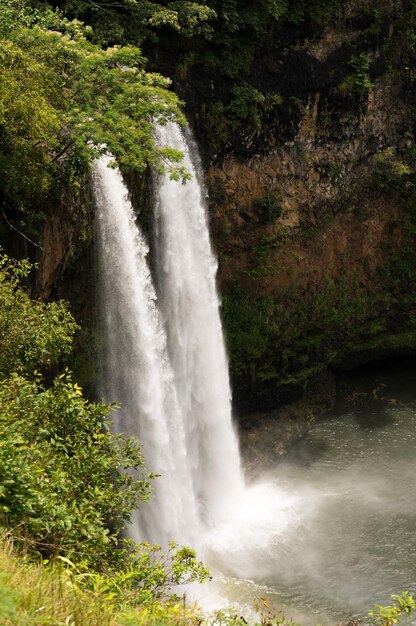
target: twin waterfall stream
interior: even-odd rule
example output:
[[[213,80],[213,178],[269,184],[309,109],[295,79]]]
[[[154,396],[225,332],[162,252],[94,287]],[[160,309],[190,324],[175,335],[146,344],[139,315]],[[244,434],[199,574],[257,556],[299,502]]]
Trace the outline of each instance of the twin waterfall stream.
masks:
[[[254,598],[268,598],[272,607],[308,626],[318,623],[326,625],[349,621],[345,611],[361,617],[376,603],[389,604],[389,595],[406,589],[416,593],[416,548],[414,538],[416,519],[416,492],[413,485],[416,468],[416,403],[414,399],[414,371],[409,371],[411,393],[403,394],[404,372],[399,372],[400,384],[385,402],[377,405],[379,390],[386,394],[390,379],[381,378],[357,396],[369,398],[363,409],[351,404],[321,422],[284,460],[264,470],[261,480],[245,485],[240,462],[237,438],[232,425],[230,389],[215,286],[216,262],[210,244],[197,150],[185,131],[172,124],[157,128],[157,145],[172,147],[184,153],[184,165],[192,177],[185,185],[161,175],[156,181],[152,230],[146,237],[140,231],[123,180],[111,157],[102,157],[93,167],[93,185],[97,208],[97,260],[104,345],[101,352],[102,386],[99,394],[107,401],[122,404],[111,416],[114,430],[139,439],[147,468],[158,475],[152,499],[138,508],[128,532],[133,539],[166,545],[170,539],[193,546],[214,575],[214,582],[190,592],[206,609],[235,605],[249,618]]]
[[[115,429],[139,440],[148,470],[160,475],[152,499],[138,510],[129,534],[136,540],[146,540],[166,546],[168,539],[196,546],[206,530],[225,521],[241,499],[244,485],[240,463],[237,438],[231,420],[231,398],[226,357],[218,308],[219,304],[215,283],[217,264],[210,245],[205,206],[205,192],[198,180],[198,159],[192,142],[177,125],[171,123],[157,128],[157,143],[162,146],[168,145],[184,153],[184,165],[193,178],[185,184],[161,175],[156,187],[154,232],[151,241],[154,273],[150,270],[148,256],[149,248],[137,224],[119,169],[107,167],[111,157],[102,157],[94,166],[93,179],[97,208],[97,227],[100,303],[106,341],[103,369],[102,394],[108,402],[121,402],[121,410],[111,416]]]

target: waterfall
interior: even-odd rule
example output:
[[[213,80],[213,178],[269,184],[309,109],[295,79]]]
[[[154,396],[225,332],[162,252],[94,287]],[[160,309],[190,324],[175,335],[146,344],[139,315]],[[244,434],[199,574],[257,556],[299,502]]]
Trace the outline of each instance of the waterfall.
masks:
[[[171,179],[166,175],[159,180],[156,192],[155,215],[155,246],[157,262],[157,286],[161,309],[167,330],[169,354],[172,365],[181,413],[187,439],[187,450],[191,466],[194,489],[202,508],[200,515],[211,525],[223,521],[234,508],[243,488],[237,439],[231,424],[231,397],[226,356],[219,314],[219,304],[215,282],[217,263],[210,244],[205,203],[206,192],[201,182],[198,170],[199,160],[196,147],[177,124],[169,124],[157,128],[158,145],[168,145],[184,153],[184,165],[193,178],[185,184]]]
[[[119,170],[107,167],[111,158],[103,157],[93,165],[93,185],[97,208],[97,235],[100,307],[102,314],[104,342],[102,389],[106,402],[121,402],[121,410],[112,414],[113,426],[117,432],[138,437],[148,469],[161,476],[156,482],[155,494],[150,502],[142,505],[133,518],[129,534],[137,541],[144,539],[165,545],[172,536],[184,542],[192,541],[198,521],[186,448],[186,439],[166,347],[166,337],[156,304],[156,298],[151,276],[146,259],[148,248],[142,235],[136,225],[134,212],[128,198],[128,194]]]
[[[170,538],[196,545],[205,529],[225,520],[242,493],[243,487],[237,440],[232,426],[230,392],[226,359],[219,316],[215,277],[217,264],[210,245],[204,199],[205,193],[198,180],[198,167],[191,148],[178,126],[170,124],[157,130],[157,140],[160,145],[168,145],[185,152],[184,164],[193,178],[185,184],[170,180],[168,175],[159,177],[156,187],[154,245],[156,272],[155,289],[147,260],[148,246],[139,228],[119,170],[108,166],[111,157],[103,157],[95,162],[93,170],[93,188],[97,206],[97,240],[100,302],[104,335],[102,392],[107,401],[121,403],[121,409],[112,415],[114,430],[139,439],[148,469],[160,476],[155,483],[155,494],[149,503],[142,504],[133,519],[129,534],[136,540],[144,539],[165,545]]]

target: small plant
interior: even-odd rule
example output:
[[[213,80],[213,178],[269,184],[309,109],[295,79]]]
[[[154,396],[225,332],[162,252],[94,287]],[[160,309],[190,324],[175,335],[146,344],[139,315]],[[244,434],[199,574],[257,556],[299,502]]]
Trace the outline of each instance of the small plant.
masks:
[[[281,95],[277,92],[270,92],[265,94],[265,104],[268,110],[276,106],[278,106],[282,105],[283,101],[283,99]]]
[[[209,181],[209,199],[211,204],[215,206],[224,207],[227,202],[228,196],[225,184],[223,180],[217,175],[214,179]]]
[[[258,197],[253,200],[253,205],[255,209],[259,209],[265,216],[265,224],[271,225],[275,223],[282,213],[282,209],[275,195],[273,194],[267,194],[269,195]]]
[[[282,611],[274,612],[270,609],[270,605],[269,601],[265,598],[261,598],[256,600],[254,606],[256,611],[260,613],[261,617],[260,622],[261,623],[255,626],[300,626],[291,619],[293,618],[286,618]]]
[[[392,625],[400,622],[403,615],[411,616],[416,608],[414,597],[405,591],[398,595],[395,594],[391,596],[392,604],[391,606],[376,605],[375,609],[368,612],[368,614],[372,623],[376,624],[378,626],[392,626]]]
[[[345,94],[349,93],[363,96],[367,95],[372,86],[372,83],[369,74],[369,70],[371,63],[369,55],[363,52],[357,56],[353,55],[348,63],[352,71],[349,73],[339,86],[340,92]]]
[[[260,105],[265,101],[265,96],[253,86],[244,82],[232,88],[232,98],[226,109],[228,116],[232,119],[238,121],[245,121],[257,128],[260,124]]]
[[[389,147],[384,150],[377,152],[373,158],[372,187],[384,192],[391,192],[402,191],[405,181],[412,173],[411,167],[403,161],[397,158],[393,147]]]
[[[378,36],[381,30],[383,22],[383,17],[384,17],[383,13],[380,9],[376,8],[371,8],[366,13],[366,17],[368,18],[369,24],[364,32],[368,35],[373,36]]]

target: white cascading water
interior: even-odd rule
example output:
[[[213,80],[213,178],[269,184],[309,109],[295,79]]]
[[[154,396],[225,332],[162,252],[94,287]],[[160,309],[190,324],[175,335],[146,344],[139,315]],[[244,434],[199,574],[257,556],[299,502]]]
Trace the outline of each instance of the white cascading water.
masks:
[[[186,447],[187,441],[166,347],[166,337],[156,304],[156,297],[147,261],[148,247],[135,221],[135,216],[119,170],[108,167],[111,157],[103,157],[95,162],[93,170],[93,185],[97,208],[97,236],[100,304],[103,320],[105,345],[104,349],[102,387],[103,395],[108,402],[121,402],[121,409],[112,415],[113,427],[117,432],[136,437],[141,444],[147,468],[162,477],[157,478],[155,492],[150,502],[143,505],[133,518],[129,534],[137,541],[144,539],[165,545],[173,537],[182,542],[192,542],[198,524],[197,507],[193,492],[191,471]]]
[[[215,284],[216,261],[211,250],[203,195],[186,141],[178,126],[170,124],[157,130],[157,140],[160,145],[168,145],[185,152],[184,164],[193,178],[186,185],[163,176],[158,181],[156,212],[155,253],[157,258],[159,306],[147,262],[148,247],[137,225],[127,190],[118,169],[108,167],[111,157],[103,157],[94,164],[93,184],[97,207],[98,262],[100,281],[100,305],[103,316],[105,344],[102,390],[106,401],[121,403],[122,407],[112,418],[116,431],[136,436],[141,444],[147,467],[161,476],[155,483],[155,494],[150,502],[143,505],[133,520],[130,535],[137,540],[145,539],[165,545],[170,538],[197,546],[206,528],[225,520],[242,493],[244,484],[240,464],[237,439],[232,426],[229,381],[218,309],[218,300]]]
[[[186,184],[170,179],[167,174],[159,179],[156,191],[155,216],[155,246],[157,273],[156,283],[168,338],[168,347],[185,431],[194,492],[200,504],[200,516],[210,527],[226,520],[242,496],[244,482],[241,471],[237,438],[231,423],[231,397],[226,356],[219,313],[219,304],[215,280],[218,265],[210,244],[205,202],[206,192],[199,181],[198,170],[199,159],[195,146],[178,125],[171,123],[157,128],[156,138],[159,145],[172,147],[184,153],[184,166],[192,178]]]

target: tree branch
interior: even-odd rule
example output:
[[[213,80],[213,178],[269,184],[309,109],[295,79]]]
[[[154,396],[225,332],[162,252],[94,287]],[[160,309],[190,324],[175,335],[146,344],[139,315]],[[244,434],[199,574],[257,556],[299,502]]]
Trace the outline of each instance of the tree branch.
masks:
[[[35,242],[28,237],[22,232],[13,225],[7,218],[4,212],[5,211],[2,211],[2,215],[4,220],[10,228],[17,232],[20,235],[26,240],[36,247],[43,251],[44,253],[44,248],[39,244]]]
[[[58,160],[61,157],[74,145],[74,141],[72,140],[64,146],[52,159],[52,162],[54,162]]]

